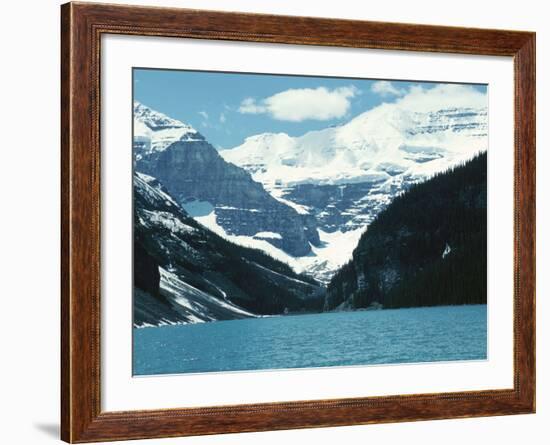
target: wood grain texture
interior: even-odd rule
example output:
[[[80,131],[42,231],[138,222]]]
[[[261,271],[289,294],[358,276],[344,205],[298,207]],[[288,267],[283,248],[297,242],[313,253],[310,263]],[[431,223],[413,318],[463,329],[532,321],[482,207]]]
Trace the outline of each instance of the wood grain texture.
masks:
[[[62,6],[61,85],[62,154],[61,163],[62,238],[61,247],[61,354],[61,436],[67,442],[83,442],[329,426],[527,413],[535,411],[535,34],[525,32],[295,17],[97,4],[68,3]],[[503,390],[330,400],[129,412],[101,412],[100,389],[100,132],[100,38],[103,33],[349,47],[509,56],[514,57],[515,77],[515,146],[514,357],[514,389]]]

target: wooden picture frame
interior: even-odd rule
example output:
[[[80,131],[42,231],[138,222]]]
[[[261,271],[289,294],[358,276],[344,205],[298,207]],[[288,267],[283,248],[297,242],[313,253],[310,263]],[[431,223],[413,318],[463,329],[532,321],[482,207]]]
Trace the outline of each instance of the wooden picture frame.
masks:
[[[535,412],[535,33],[525,32],[295,17],[69,2],[61,7],[61,85],[62,210],[61,279],[61,369],[61,437],[70,443],[270,430],[530,413]],[[515,74],[514,275],[514,389],[323,400],[124,412],[102,412],[100,400],[100,304],[100,161],[100,39],[103,34],[117,34],[364,48],[504,56],[513,56]]]

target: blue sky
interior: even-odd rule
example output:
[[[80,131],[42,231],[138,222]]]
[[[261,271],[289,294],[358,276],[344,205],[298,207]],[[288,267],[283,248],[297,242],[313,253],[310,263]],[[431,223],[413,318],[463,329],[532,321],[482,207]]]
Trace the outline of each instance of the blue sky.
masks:
[[[442,84],[425,82],[387,81],[361,79],[209,72],[134,68],[133,72],[134,80],[134,99],[162,113],[191,125],[203,134],[216,148],[231,148],[241,144],[247,136],[267,132],[284,132],[292,136],[298,136],[310,131],[344,123],[356,116],[382,103],[407,99],[420,101],[420,105],[428,102],[429,93]],[[486,97],[487,86],[483,85],[469,85],[460,90],[453,88],[447,96],[450,104],[454,101],[463,105],[478,101],[480,97]]]

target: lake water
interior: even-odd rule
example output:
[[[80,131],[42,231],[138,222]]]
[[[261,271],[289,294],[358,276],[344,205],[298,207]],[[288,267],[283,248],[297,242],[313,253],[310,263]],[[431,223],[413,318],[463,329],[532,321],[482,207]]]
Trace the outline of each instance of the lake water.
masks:
[[[197,324],[134,329],[134,375],[145,375],[206,372],[361,365],[487,359],[487,305],[475,305],[350,312],[326,313],[225,321]]]

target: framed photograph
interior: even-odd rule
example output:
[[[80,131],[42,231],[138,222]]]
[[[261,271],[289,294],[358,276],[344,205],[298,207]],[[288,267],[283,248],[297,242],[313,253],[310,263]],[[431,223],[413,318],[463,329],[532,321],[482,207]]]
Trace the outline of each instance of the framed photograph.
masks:
[[[62,6],[62,429],[62,439],[71,443],[528,413],[535,412],[535,34],[523,32],[69,2]]]

